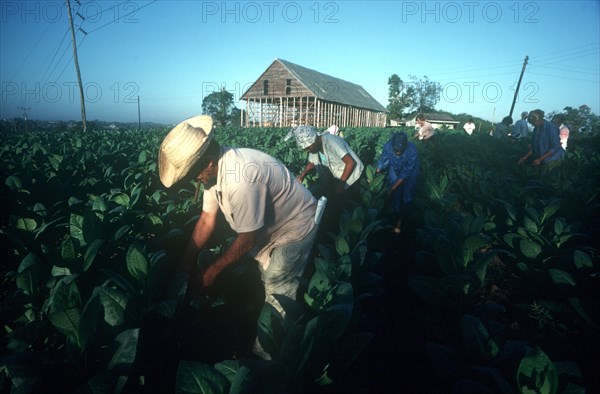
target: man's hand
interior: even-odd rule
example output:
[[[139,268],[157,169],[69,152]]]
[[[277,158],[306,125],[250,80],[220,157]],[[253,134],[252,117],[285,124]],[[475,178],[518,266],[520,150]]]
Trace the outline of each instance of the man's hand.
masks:
[[[215,269],[215,265],[210,265],[201,275],[201,281],[202,285],[206,288],[211,286],[220,272],[220,270],[216,268]]]

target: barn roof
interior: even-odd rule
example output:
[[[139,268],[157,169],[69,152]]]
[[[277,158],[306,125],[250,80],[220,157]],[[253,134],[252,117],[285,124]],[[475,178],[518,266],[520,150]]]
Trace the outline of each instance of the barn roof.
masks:
[[[319,72],[290,62],[282,59],[275,59],[274,63],[279,62],[305,87],[311,91],[316,97],[322,100],[381,112],[387,112],[389,111],[370,95],[362,86]]]
[[[450,115],[441,113],[423,113],[423,114],[428,121],[434,121],[450,123],[459,123],[459,122],[452,118]],[[416,117],[417,115],[413,116]]]

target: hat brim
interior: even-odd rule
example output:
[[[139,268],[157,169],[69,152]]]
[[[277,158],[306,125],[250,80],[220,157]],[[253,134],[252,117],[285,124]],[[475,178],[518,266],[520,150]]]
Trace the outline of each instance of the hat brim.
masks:
[[[206,150],[212,138],[212,128],[213,122],[211,116],[201,115],[186,120],[180,123],[171,130],[164,139],[159,150],[158,157],[158,163],[159,177],[164,186],[168,188],[175,184],[186,176],[190,170],[202,156]]]

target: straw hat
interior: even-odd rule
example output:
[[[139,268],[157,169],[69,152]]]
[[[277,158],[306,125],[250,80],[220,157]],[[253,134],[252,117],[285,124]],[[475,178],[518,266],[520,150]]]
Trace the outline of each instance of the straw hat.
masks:
[[[213,122],[211,117],[206,115],[199,115],[186,120],[180,123],[172,129],[164,139],[160,147],[158,155],[158,161],[159,177],[164,186],[168,188],[186,176],[192,167],[200,158],[207,148],[212,137],[212,128]]]

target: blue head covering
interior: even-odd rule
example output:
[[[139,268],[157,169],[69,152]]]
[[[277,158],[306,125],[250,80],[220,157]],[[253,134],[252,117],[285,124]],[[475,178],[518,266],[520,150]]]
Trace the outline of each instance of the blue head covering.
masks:
[[[392,135],[391,142],[392,147],[394,151],[403,151],[406,149],[408,142],[407,136],[405,132],[397,132]]]

